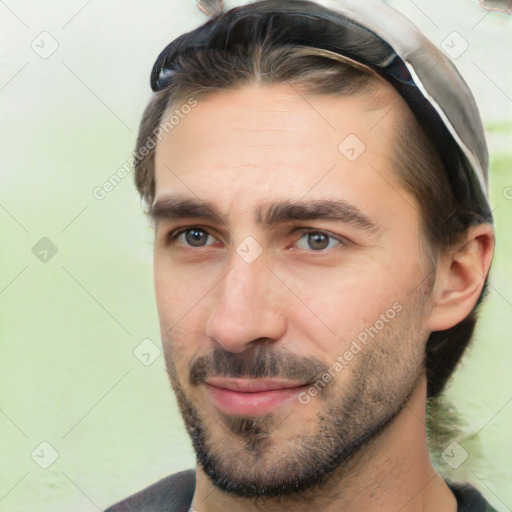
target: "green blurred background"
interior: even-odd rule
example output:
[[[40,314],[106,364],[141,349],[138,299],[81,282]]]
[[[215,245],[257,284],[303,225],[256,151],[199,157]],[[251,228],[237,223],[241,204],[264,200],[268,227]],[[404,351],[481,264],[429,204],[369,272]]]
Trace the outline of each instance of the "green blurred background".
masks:
[[[154,59],[169,41],[206,20],[192,0],[137,2],[81,0],[47,2],[0,0],[0,101],[2,149],[0,159],[0,512],[97,511],[173,472],[194,466],[193,452],[170,389],[159,349],[160,337],[152,284],[152,233],[146,221],[130,174],[101,201],[92,192],[128,161],[133,147],[141,114],[150,94],[149,75]],[[512,428],[512,349],[509,332],[512,327],[512,240],[510,222],[512,211],[512,74],[510,64],[512,49],[511,17],[483,10],[476,0],[430,1],[397,0],[390,2],[411,18],[438,45],[457,31],[469,45],[455,62],[474,91],[485,122],[492,159],[491,194],[495,213],[498,245],[491,275],[491,287],[473,345],[446,392],[466,421],[466,436],[457,439],[470,455],[455,473],[440,459],[439,471],[471,481],[500,512],[512,511]]]

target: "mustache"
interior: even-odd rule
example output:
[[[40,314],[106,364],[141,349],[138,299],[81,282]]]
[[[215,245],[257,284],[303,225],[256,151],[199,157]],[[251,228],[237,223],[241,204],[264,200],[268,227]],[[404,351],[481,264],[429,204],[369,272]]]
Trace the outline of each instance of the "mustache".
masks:
[[[212,353],[200,357],[190,365],[189,380],[190,385],[200,385],[210,376],[237,378],[241,377],[260,378],[280,378],[292,380],[300,380],[309,383],[316,381],[330,368],[317,358],[309,358],[288,352],[278,352],[266,349],[262,350],[260,346],[258,349],[239,353],[234,353],[218,348],[214,349]]]

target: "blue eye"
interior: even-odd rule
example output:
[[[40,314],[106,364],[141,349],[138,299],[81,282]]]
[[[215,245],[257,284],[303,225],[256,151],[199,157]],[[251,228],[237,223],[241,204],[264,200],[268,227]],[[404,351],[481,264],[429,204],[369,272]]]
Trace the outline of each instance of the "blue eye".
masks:
[[[181,237],[181,242],[192,247],[204,247],[215,243],[215,239],[208,233],[204,230],[199,228],[194,227],[180,230],[177,232],[172,234],[172,240],[179,240]],[[206,243],[209,237],[212,239],[212,243]]]
[[[305,231],[296,243],[297,247],[302,250],[321,252],[331,249],[344,244],[342,240],[334,236],[327,232],[309,229]],[[199,248],[214,245],[217,240],[205,230],[199,227],[186,227],[178,230],[169,234],[172,243],[177,241],[186,246]]]
[[[327,233],[320,231],[309,231],[302,236],[299,240],[306,239],[306,247],[301,247],[297,241],[297,246],[301,249],[317,251],[321,251],[343,245],[341,241],[335,238]]]

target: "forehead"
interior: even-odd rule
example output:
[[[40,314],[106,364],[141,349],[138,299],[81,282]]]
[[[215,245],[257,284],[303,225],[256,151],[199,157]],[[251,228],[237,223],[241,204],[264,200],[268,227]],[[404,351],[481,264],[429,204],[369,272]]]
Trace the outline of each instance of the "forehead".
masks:
[[[389,181],[398,186],[392,171],[394,158],[393,124],[396,114],[391,107],[401,99],[395,91],[385,91],[378,100],[359,96],[307,95],[288,83],[267,87],[248,86],[233,90],[217,91],[197,99],[197,103],[157,144],[155,163],[156,199],[172,192],[187,193],[221,202],[231,196],[231,203],[223,205],[228,209],[236,202],[250,209],[251,200],[269,196],[280,197],[286,196],[320,198],[337,191],[347,199],[370,202],[373,196],[384,193],[389,194]]]

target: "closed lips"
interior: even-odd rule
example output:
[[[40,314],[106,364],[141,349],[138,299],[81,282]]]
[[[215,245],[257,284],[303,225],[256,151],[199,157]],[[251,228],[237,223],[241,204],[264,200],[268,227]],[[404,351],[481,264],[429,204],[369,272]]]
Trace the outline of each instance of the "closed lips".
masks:
[[[254,393],[268,391],[297,388],[307,385],[307,383],[303,381],[293,381],[281,379],[265,379],[243,378],[235,378],[213,377],[205,380],[205,383],[211,386],[242,393]]]

